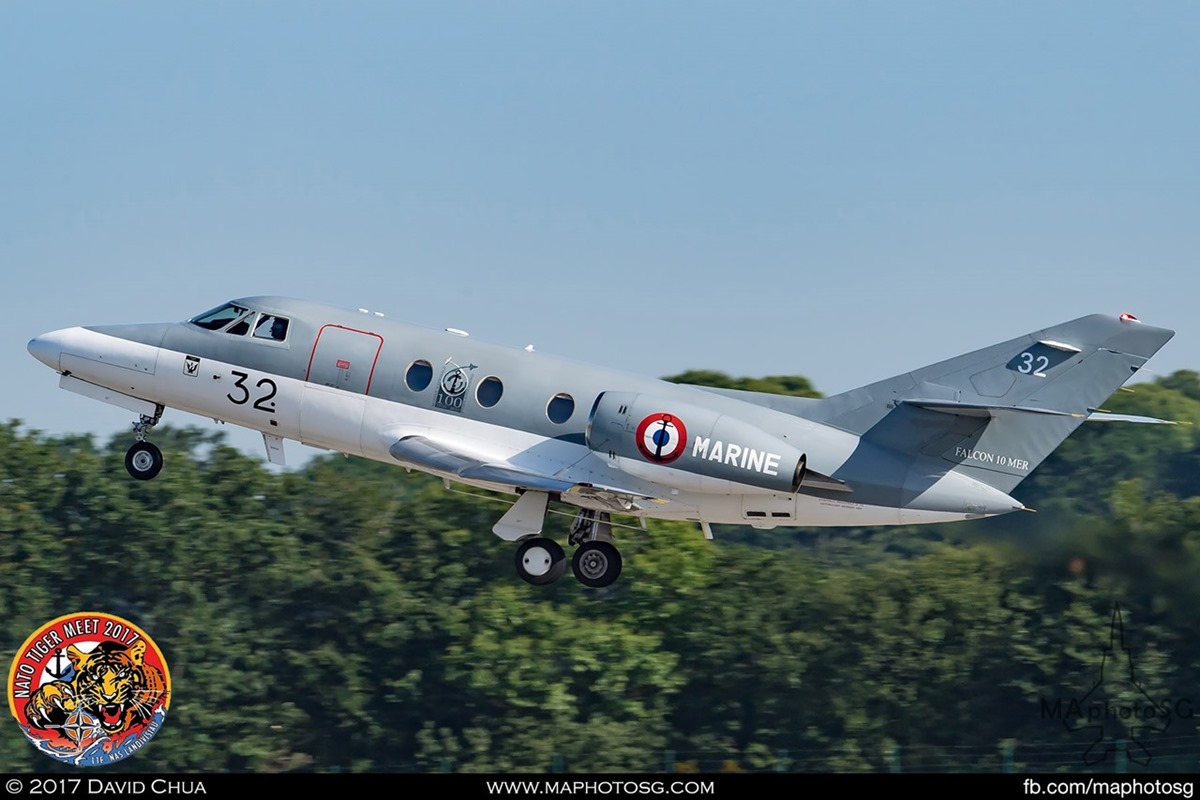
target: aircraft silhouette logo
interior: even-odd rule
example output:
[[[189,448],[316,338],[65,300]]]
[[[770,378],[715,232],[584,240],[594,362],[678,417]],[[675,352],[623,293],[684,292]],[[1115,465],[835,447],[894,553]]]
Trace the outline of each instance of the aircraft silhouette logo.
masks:
[[[1142,766],[1149,764],[1151,757],[1147,744],[1153,734],[1164,734],[1171,724],[1172,710],[1169,702],[1155,701],[1138,680],[1131,649],[1126,645],[1123,619],[1119,604],[1114,604],[1107,645],[1103,652],[1098,677],[1085,695],[1071,701],[1063,715],[1064,727],[1079,738],[1089,741],[1082,758],[1088,766],[1106,762],[1116,751],[1118,741],[1125,740],[1128,759]]]

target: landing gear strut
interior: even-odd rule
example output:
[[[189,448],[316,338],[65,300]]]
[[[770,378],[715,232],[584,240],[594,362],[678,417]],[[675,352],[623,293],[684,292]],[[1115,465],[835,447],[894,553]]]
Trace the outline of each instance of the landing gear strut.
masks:
[[[146,440],[147,433],[160,421],[163,409],[159,405],[154,416],[140,415],[140,420],[132,425],[136,440],[126,453],[125,466],[130,475],[137,480],[149,480],[157,476],[163,467],[164,459],[160,449]]]

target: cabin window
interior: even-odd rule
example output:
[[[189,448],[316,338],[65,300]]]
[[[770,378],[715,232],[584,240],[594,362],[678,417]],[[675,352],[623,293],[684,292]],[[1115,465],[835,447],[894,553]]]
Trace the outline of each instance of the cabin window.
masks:
[[[265,313],[262,314],[253,334],[255,338],[281,342],[285,340],[289,326],[289,319]]]
[[[419,392],[428,387],[431,382],[433,374],[433,370],[430,362],[423,360],[415,360],[409,366],[406,372],[405,378],[405,382],[409,389],[415,392]]]
[[[494,376],[489,376],[479,383],[476,390],[476,398],[479,405],[485,408],[490,408],[496,405],[501,398],[503,391],[503,385],[500,379]]]
[[[190,323],[209,330],[219,330],[242,317],[247,313],[248,308],[232,303],[228,303],[206,312],[190,320]]]
[[[573,413],[575,407],[575,403],[571,395],[564,393],[560,393],[552,397],[547,406],[546,412],[549,419],[556,424],[562,424],[569,420]]]

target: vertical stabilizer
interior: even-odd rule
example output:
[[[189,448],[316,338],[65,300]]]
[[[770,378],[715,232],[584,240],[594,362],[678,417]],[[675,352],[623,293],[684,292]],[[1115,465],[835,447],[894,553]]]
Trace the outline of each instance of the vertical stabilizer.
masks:
[[[1174,335],[1174,331],[1142,324],[1131,316],[1091,315],[962,355],[807,405],[804,416],[846,429],[881,447],[910,455],[943,458],[954,469],[1007,493],[1017,485],[1140,368]]]

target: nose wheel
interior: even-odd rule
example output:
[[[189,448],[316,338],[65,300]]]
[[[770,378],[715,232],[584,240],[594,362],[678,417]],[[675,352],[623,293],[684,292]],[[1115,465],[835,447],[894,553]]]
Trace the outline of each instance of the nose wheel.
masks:
[[[163,467],[164,459],[162,451],[155,445],[145,440],[146,435],[161,419],[163,407],[159,405],[153,418],[142,414],[139,421],[132,425],[136,440],[126,453],[125,466],[129,474],[136,480],[149,480],[157,476]]]
[[[160,449],[150,442],[142,441],[133,444],[126,453],[125,462],[126,469],[133,478],[140,480],[149,480],[155,477],[161,471],[164,459]]]

